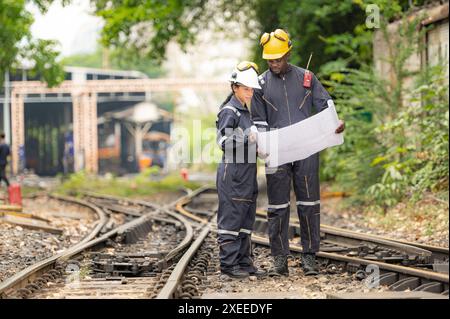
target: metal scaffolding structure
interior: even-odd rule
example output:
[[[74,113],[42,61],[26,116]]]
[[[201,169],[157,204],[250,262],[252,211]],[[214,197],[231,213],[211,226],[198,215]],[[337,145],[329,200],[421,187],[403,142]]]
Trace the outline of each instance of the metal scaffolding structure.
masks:
[[[65,81],[57,87],[50,88],[44,83],[37,81],[23,81],[11,82],[11,119],[12,139],[11,143],[12,155],[12,167],[14,175],[18,173],[25,147],[25,138],[24,99],[27,94],[61,94],[66,93],[71,94],[73,113],[73,131],[75,158],[75,172],[84,169],[88,172],[98,173],[98,147],[97,124],[97,93],[115,93],[120,92],[124,93],[139,92],[159,92],[176,91],[187,88],[199,91],[225,91],[229,89],[227,81],[211,79],[207,81],[200,79],[129,79],[121,80],[93,80],[82,82]]]

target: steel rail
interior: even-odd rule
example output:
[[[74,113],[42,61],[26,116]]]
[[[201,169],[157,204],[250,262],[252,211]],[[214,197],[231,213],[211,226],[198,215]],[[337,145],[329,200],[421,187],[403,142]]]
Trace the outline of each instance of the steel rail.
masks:
[[[156,299],[172,299],[182,279],[188,265],[195,255],[212,229],[212,223],[206,219],[202,218],[192,218],[197,216],[183,207],[192,201],[192,199],[206,191],[215,189],[215,188],[207,185],[187,195],[176,203],[175,205],[177,212],[194,220],[199,221],[203,224],[207,223],[200,232],[198,236],[178,262],[167,281],[156,297]]]
[[[157,216],[153,216],[155,211],[163,211],[175,219],[173,220],[165,220],[166,222],[181,223],[185,226],[186,234],[181,243],[170,252],[173,258],[177,253],[185,248],[192,241],[193,235],[193,230],[191,225],[186,219],[179,215],[169,211],[166,207],[174,204],[172,203],[163,207],[149,202],[137,201],[133,201],[126,199],[105,195],[98,195],[98,197],[106,197],[117,200],[130,202],[152,208],[154,211],[142,215],[142,216],[122,225],[121,225],[99,237],[95,238],[106,223],[106,214],[97,206],[82,200],[58,195],[52,195],[53,197],[80,203],[80,204],[90,208],[100,215],[101,222],[95,227],[93,231],[80,242],[58,254],[38,262],[30,266],[4,281],[0,285],[0,298],[5,298],[8,291],[20,289],[24,287],[30,283],[42,273],[51,269],[59,262],[63,262],[68,260],[72,257],[87,249],[97,245],[107,240],[111,237],[122,233],[134,227],[151,219],[161,219]]]
[[[333,253],[323,252],[319,252],[315,254],[319,257],[334,260],[340,261],[348,263],[354,263],[362,265],[375,265],[384,270],[392,271],[410,276],[415,276],[432,280],[440,282],[448,285],[449,281],[449,277],[447,274],[443,274],[425,270],[402,266],[391,264],[354,257],[345,256]],[[260,236],[252,235],[252,241],[258,244],[269,246],[270,244],[268,239]],[[302,252],[302,248],[297,245],[290,245],[290,250],[297,252]]]
[[[439,259],[449,259],[449,248],[435,246],[411,242],[378,235],[368,234],[340,228],[324,224],[320,224],[320,231],[325,234],[345,236],[349,238],[358,239],[366,241],[370,241],[384,245],[388,244],[389,246],[399,248],[406,252]],[[290,226],[296,227],[300,227],[299,221],[290,222]],[[262,217],[267,217],[266,213],[262,212],[259,209],[256,214]]]
[[[52,194],[51,197],[59,200],[78,204],[91,209],[98,215],[98,221],[96,227],[86,236],[79,242],[73,246],[60,253],[40,261],[24,269],[0,283],[0,298],[4,298],[6,290],[17,289],[24,287],[28,284],[40,274],[46,271],[60,259],[71,251],[83,246],[97,236],[106,223],[107,221],[106,214],[99,208],[85,201],[71,197]]]

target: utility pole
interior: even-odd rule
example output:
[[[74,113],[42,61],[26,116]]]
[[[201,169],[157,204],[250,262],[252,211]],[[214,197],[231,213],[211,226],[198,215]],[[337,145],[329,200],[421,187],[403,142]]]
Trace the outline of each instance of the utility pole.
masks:
[[[3,124],[6,142],[9,144],[11,143],[11,137],[10,116],[10,109],[9,105],[10,101],[10,86],[9,71],[8,68],[5,72],[4,81],[4,91],[5,91],[3,107]]]

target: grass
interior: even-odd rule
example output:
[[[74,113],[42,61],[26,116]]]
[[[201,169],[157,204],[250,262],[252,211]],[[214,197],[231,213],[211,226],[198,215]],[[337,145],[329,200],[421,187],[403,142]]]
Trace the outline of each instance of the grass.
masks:
[[[28,196],[38,192],[42,192],[42,188],[35,186],[22,186],[21,189],[22,196]]]
[[[172,174],[162,177],[158,174],[157,170],[152,169],[148,169],[135,177],[126,179],[110,175],[103,177],[88,174],[84,172],[80,172],[70,175],[55,191],[60,194],[71,195],[78,195],[80,192],[87,191],[124,197],[139,197],[146,196],[161,192],[173,192],[185,188],[195,189],[201,186],[197,183],[183,180],[178,174]]]

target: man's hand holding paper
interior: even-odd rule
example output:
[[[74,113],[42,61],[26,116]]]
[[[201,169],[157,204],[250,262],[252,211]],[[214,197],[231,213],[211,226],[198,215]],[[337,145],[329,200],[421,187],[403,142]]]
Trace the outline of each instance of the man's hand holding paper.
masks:
[[[258,132],[258,145],[259,151],[263,154],[269,154],[265,160],[269,167],[274,167],[291,162],[304,159],[326,148],[342,144],[344,142],[342,133],[336,133],[337,128],[343,127],[343,122],[339,120],[334,105],[331,103],[328,108],[317,114],[307,119],[289,126],[280,129],[263,132]]]

